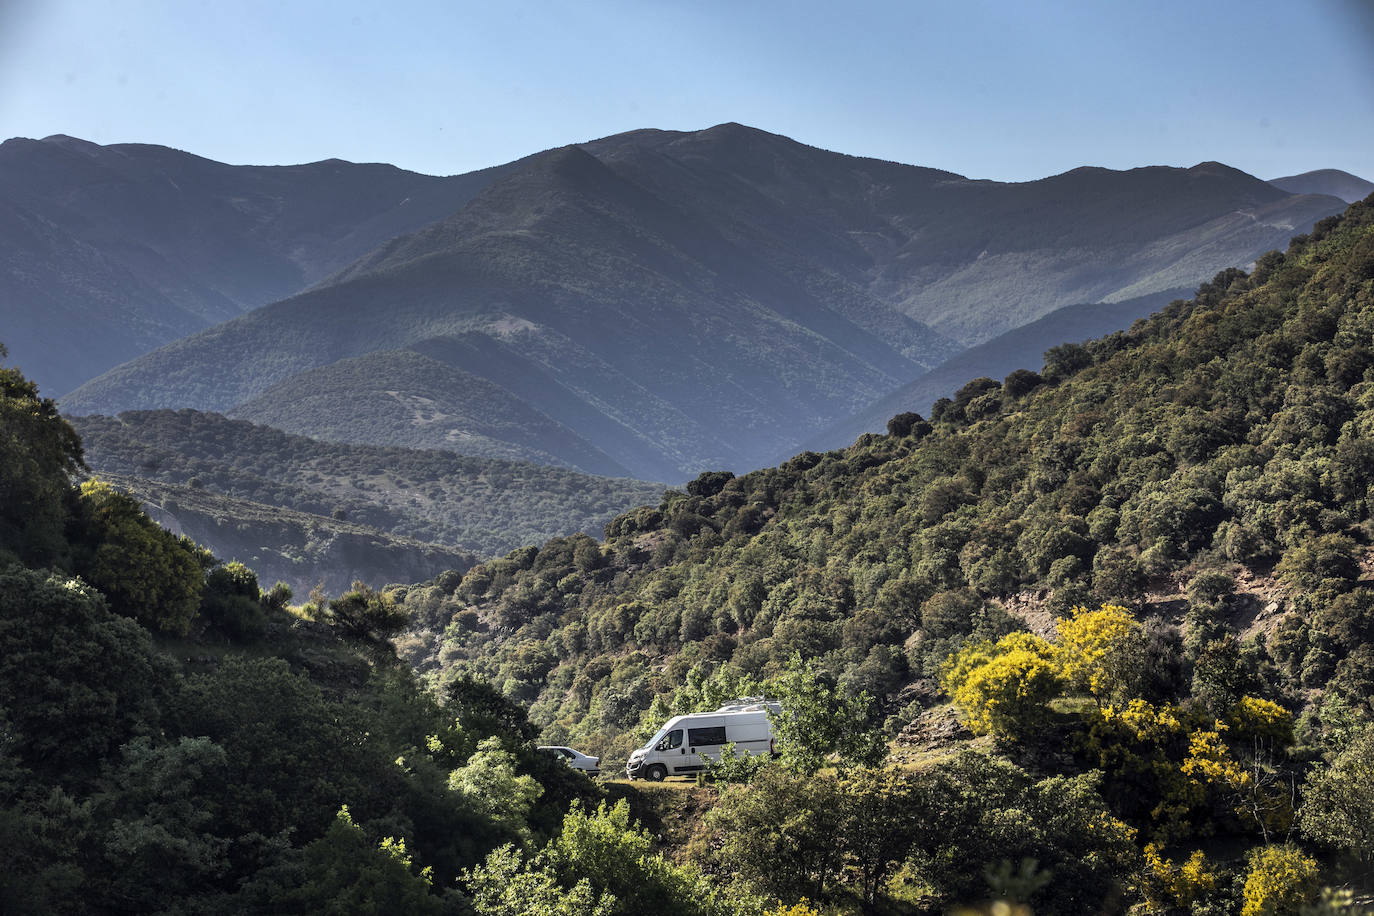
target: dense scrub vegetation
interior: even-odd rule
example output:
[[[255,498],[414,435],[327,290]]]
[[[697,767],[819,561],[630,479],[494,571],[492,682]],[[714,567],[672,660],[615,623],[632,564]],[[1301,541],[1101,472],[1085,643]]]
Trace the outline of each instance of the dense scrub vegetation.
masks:
[[[811,454],[742,477],[712,472],[607,526],[605,542],[567,537],[394,593],[420,625],[402,646],[435,683],[478,673],[524,704],[547,740],[580,744],[595,753],[624,754],[666,716],[777,678],[800,656],[846,695],[879,701],[892,734],[923,714],[938,680],[972,728],[998,741],[1026,780],[1077,778],[1121,826],[1095,850],[1117,904],[1147,898],[1159,910],[1271,912],[1280,895],[1316,887],[1317,858],[1358,870],[1371,806],[1368,790],[1352,788],[1353,746],[1374,718],[1374,598],[1360,567],[1372,534],[1368,494],[1374,464],[1374,210],[1368,201],[1260,259],[1251,275],[1232,269],[1128,332],[1048,351],[1043,369],[970,382],[925,417],[907,413],[842,452]],[[907,884],[949,900],[969,891],[935,881],[913,858]],[[1057,892],[1035,897],[1044,911],[1080,912]],[[1278,891],[1266,883],[1269,873],[1307,877]],[[1007,861],[989,850],[966,863]]]
[[[590,782],[533,749],[523,712],[483,684],[458,681],[441,701],[419,686],[387,641],[407,623],[401,607],[363,585],[335,599],[290,608],[291,591],[280,585],[263,591],[252,571],[238,563],[220,564],[198,545],[156,526],[133,499],[94,479],[75,489],[70,478],[84,466],[80,441],[49,400],[15,369],[0,368],[0,700],[0,911],[10,914],[111,913],[471,913],[455,879],[506,843],[537,845],[557,834],[572,801],[595,805],[602,796]]]
[[[522,545],[580,531],[599,532],[618,511],[660,497],[661,486],[635,480],[603,478],[542,465],[462,456],[448,451],[327,443],[216,414],[189,410],[130,411],[117,417],[89,416],[70,419],[84,442],[89,464],[97,472],[190,486],[221,495],[369,525],[394,534],[472,551],[484,557],[501,554]]]

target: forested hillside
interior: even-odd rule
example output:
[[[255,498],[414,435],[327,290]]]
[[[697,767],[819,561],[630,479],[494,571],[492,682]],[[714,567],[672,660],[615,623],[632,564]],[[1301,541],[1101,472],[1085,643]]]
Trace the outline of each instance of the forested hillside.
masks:
[[[859,412],[835,424],[806,443],[808,450],[826,451],[850,444],[862,433],[884,431],[887,421],[896,414],[913,411],[927,413],[937,399],[951,396],[971,379],[981,377],[1001,378],[1017,369],[1038,366],[1046,349],[1067,342],[1082,342],[1128,328],[1137,320],[1159,310],[1180,295],[1193,292],[1190,287],[1112,303],[1086,303],[1065,307],[962,352]]]
[[[98,474],[140,479],[129,484],[134,493],[180,519],[195,504],[222,496],[334,519],[489,557],[506,553],[517,546],[577,532],[601,534],[607,521],[626,508],[659,500],[664,488],[649,482],[591,476],[551,466],[462,456],[449,451],[327,443],[221,415],[187,410],[128,412],[118,417],[76,417],[71,421],[83,440],[88,464]],[[238,518],[232,507],[205,504],[196,513],[219,519],[227,534],[248,518]],[[167,487],[184,487],[196,493],[175,495]],[[380,581],[409,581],[398,573]]]
[[[1374,449],[1374,201],[1363,202],[1259,260],[1252,275],[1231,269],[1128,332],[1048,351],[1042,371],[971,381],[924,418],[909,412],[842,452],[803,454],[778,467],[740,476],[713,472],[610,524],[606,542],[564,538],[476,567],[466,575],[397,591],[422,628],[407,641],[408,655],[438,683],[477,673],[526,704],[546,739],[622,756],[672,711],[700,707],[810,670],[845,696],[877,700],[891,734],[921,735],[940,718],[939,691],[952,699],[966,729],[991,737],[1014,762],[951,763],[978,801],[952,818],[991,845],[975,853],[940,832],[914,838],[894,895],[976,894],[977,874],[955,882],[944,868],[1025,856],[1089,869],[1078,886],[1062,871],[1028,894],[1043,912],[1116,912],[1143,898],[1154,912],[1294,912],[1323,876],[1368,882],[1374,806],[1367,779],[1374,691],[1374,594],[1366,580]],[[1105,804],[1112,813],[1071,853],[1047,834],[999,834],[977,813],[996,784],[1012,798],[1046,792],[1084,792],[1069,809]],[[799,787],[764,782],[733,800],[785,806]],[[753,867],[718,855],[714,867],[737,878]],[[813,889],[838,894],[839,871]]]
[[[649,849],[649,835],[626,821],[627,806],[600,807],[608,792],[534,747],[524,710],[481,681],[459,681],[440,697],[422,688],[388,642],[407,622],[394,601],[365,586],[295,605],[288,587],[261,588],[253,571],[238,563],[222,564],[197,544],[158,527],[131,498],[95,479],[73,488],[72,477],[84,468],[81,441],[37,387],[14,368],[0,369],[0,724],[0,912],[22,916],[125,913],[274,914],[367,913],[386,914],[629,913],[657,897],[690,901],[691,913],[758,916],[763,901],[711,888],[693,867],[674,865]],[[525,874],[523,853],[543,847],[539,872]],[[616,876],[604,869],[623,860]]]
[[[143,478],[101,472],[98,479],[138,500],[144,510],[156,523],[209,549],[214,555],[246,564],[265,582],[284,582],[298,594],[307,594],[318,586],[335,596],[359,581],[375,585],[429,578],[452,569],[465,570],[482,558],[455,547],[421,541],[333,515],[321,515],[215,493],[200,486],[169,484]]]

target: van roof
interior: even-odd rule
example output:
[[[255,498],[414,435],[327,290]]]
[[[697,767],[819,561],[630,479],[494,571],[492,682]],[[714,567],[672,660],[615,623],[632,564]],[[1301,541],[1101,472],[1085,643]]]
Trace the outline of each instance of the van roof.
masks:
[[[721,710],[683,714],[670,718],[660,730],[670,729],[683,723],[703,719],[761,718],[765,716],[767,710],[761,708],[744,710]]]

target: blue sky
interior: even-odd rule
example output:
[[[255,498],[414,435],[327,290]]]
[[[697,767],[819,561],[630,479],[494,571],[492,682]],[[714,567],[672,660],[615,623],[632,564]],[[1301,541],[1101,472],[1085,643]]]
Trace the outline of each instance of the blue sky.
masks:
[[[829,149],[942,168],[976,177],[1026,181],[1086,164],[1120,168],[1219,160],[1266,178],[1322,167],[1341,168],[1374,180],[1374,0],[1079,2],[773,2],[769,0],[604,0],[356,3],[237,0],[0,0],[0,137],[73,134],[99,143],[152,141],[232,163],[291,163],[330,158],[387,162],[436,175],[468,171],[544,149],[643,126],[690,130],[735,120]]]

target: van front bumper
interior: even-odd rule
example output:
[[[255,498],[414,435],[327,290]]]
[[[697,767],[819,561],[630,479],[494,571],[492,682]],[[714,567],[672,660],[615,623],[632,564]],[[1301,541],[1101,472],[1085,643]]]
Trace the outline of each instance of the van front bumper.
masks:
[[[641,777],[645,768],[643,760],[628,761],[625,768],[627,778],[634,779]]]

